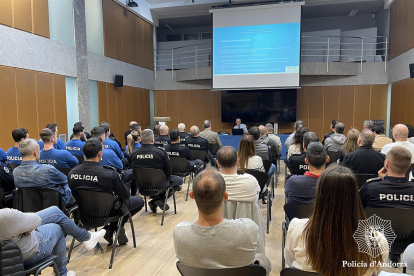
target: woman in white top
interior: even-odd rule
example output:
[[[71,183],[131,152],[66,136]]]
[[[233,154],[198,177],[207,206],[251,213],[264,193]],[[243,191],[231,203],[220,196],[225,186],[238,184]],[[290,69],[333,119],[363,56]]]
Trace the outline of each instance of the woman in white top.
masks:
[[[289,147],[288,149],[287,158],[288,158],[293,154],[297,153],[299,154],[303,152],[304,151],[303,144],[303,137],[306,132],[310,132],[309,131],[306,127],[300,127],[296,132],[294,138],[294,144]]]
[[[241,140],[239,144],[238,152],[239,164],[240,169],[242,173],[246,173],[247,169],[258,170],[264,172],[265,172],[262,159],[261,157],[254,155],[256,154],[255,149],[254,139],[252,135],[244,135]]]
[[[285,252],[286,262],[288,266],[307,271],[313,271],[325,276],[371,276],[373,272],[377,273],[382,269],[375,265],[371,267],[371,262],[385,262],[388,256],[389,247],[384,235],[370,228],[359,228],[359,221],[367,220],[359,196],[356,178],[349,168],[336,165],[331,165],[320,175],[317,186],[314,210],[310,219],[294,219],[290,222],[287,234]],[[368,254],[359,252],[359,244],[361,249],[366,248],[373,252],[372,242],[379,247],[378,256],[372,257]],[[362,267],[344,265],[344,262],[362,264]],[[359,234],[361,238],[357,239]]]

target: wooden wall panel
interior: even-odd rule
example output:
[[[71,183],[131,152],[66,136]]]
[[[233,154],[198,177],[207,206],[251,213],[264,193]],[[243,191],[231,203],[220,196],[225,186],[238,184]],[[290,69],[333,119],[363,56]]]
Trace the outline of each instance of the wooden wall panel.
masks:
[[[213,91],[209,90],[203,90],[202,99],[202,107],[203,105],[202,114],[202,121],[199,126],[200,130],[200,131],[204,130],[203,124],[205,119],[210,121],[212,125],[212,130],[217,129],[217,123],[215,113],[215,107],[214,105],[216,101],[215,98],[215,94]],[[221,122],[221,117],[220,120]]]
[[[214,102],[215,108],[216,124],[212,129],[217,132],[220,131],[227,131],[227,123],[223,123],[221,119],[221,91],[211,91],[212,94],[213,92],[215,96],[215,100]]]
[[[145,35],[144,28],[144,22],[141,18],[137,17],[135,17],[136,21],[136,28],[137,46],[137,50],[138,54],[137,59],[137,65],[142,67],[144,63],[145,57],[146,56],[141,53],[145,53],[144,48],[144,33]]]
[[[308,121],[309,116],[308,111],[309,113],[309,87],[303,87],[300,89],[298,89],[297,94],[297,120],[301,120],[304,122],[305,126],[309,125],[309,119]]]
[[[112,6],[113,17],[114,39],[114,58],[121,61],[124,61],[123,44],[123,36],[124,30],[122,29],[123,25],[123,17],[124,19],[123,11],[123,7],[117,4],[113,3]]]
[[[35,90],[35,72],[26,70],[16,69],[16,88],[17,96],[18,118],[18,127],[25,127],[31,133],[31,137],[38,137],[39,133],[37,125],[36,95]],[[51,106],[50,110],[53,110]]]
[[[173,129],[177,128],[178,124],[179,124],[178,109],[178,94],[176,90],[171,90],[173,91],[167,91],[166,93],[166,97],[167,113],[166,111],[167,116],[171,118],[171,121],[166,124],[169,125],[170,130]]]
[[[203,107],[203,94],[205,90],[191,90],[190,95],[190,103],[189,107],[191,115],[189,119],[190,125],[196,125],[200,128],[203,122],[203,111],[202,113]],[[188,126],[188,131],[190,126]]]
[[[98,111],[99,123],[103,121],[108,121],[107,108],[107,98],[106,87],[106,83],[102,82],[98,82]]]
[[[1,8],[0,9],[0,24],[12,27],[13,23],[12,18],[12,0],[1,0],[0,3]]]
[[[132,87],[131,88],[131,94],[133,105],[132,113],[133,117],[133,120],[135,120],[139,123],[141,124],[140,121],[141,121],[140,117],[140,113],[142,108],[142,104],[140,101],[140,88]]]
[[[131,41],[130,24],[129,17],[133,17],[133,14],[128,12],[124,7],[123,10],[123,22],[122,26],[123,36],[123,43],[122,41],[123,49],[123,61],[132,64],[131,59]]]
[[[105,56],[112,58],[115,58],[115,52],[114,45],[115,47],[114,26],[113,12],[112,9],[113,1],[111,0],[103,0],[103,15],[104,21],[103,19],[104,37],[104,50]]]
[[[390,128],[397,124],[401,123],[414,125],[414,112],[412,109],[412,103],[414,100],[414,79],[405,79],[392,84],[391,101],[390,124]]]
[[[126,127],[128,127],[129,123],[130,122],[134,120],[135,120],[133,115],[132,88],[133,87],[124,86],[124,91],[125,109],[125,113]]]
[[[66,138],[68,139],[68,133],[67,118],[66,99],[66,95],[65,76],[58,75],[54,75],[53,77],[54,91],[54,95],[55,117],[55,122],[58,126],[58,134],[67,134]]]
[[[32,32],[32,21],[31,0],[13,0],[13,26],[14,28],[28,32]]]
[[[150,103],[149,90],[147,89],[141,89],[140,98],[141,105],[140,112],[140,123],[144,126],[141,128],[147,128],[145,127],[150,126]]]
[[[191,127],[190,122],[191,112],[190,108],[191,104],[190,95],[190,90],[179,90],[178,93],[178,101],[179,105],[178,110],[179,123],[184,123],[186,126],[186,131],[189,131],[190,127]]]
[[[50,37],[49,30],[49,23],[48,4],[48,0],[32,0],[33,14],[33,33],[41,36],[49,38]]]
[[[324,95],[323,91],[323,87],[310,87],[309,98],[309,125],[306,127],[316,133],[319,137],[323,137],[324,132],[323,125],[323,99]]]
[[[414,35],[412,31],[412,27],[414,23],[414,1],[410,0],[397,0],[391,5],[390,12],[390,42],[389,59],[392,59],[414,48]]]
[[[350,129],[354,127],[353,119],[354,109],[354,86],[339,86],[339,97],[338,116],[338,120],[345,124],[345,132],[343,133],[347,133]]]
[[[387,85],[372,85],[371,88],[371,102],[370,107],[371,105],[369,119],[374,120],[378,120],[378,118],[382,119],[387,117],[387,99],[388,89]],[[386,129],[388,127],[385,120],[384,128]]]
[[[338,118],[339,96],[339,87],[337,86],[328,86],[323,88],[324,94],[324,102],[323,123],[323,130],[324,134],[327,133],[331,132],[330,127],[330,125],[333,119],[337,119]],[[320,137],[322,141],[323,138]]]
[[[167,112],[166,108],[167,104],[166,99],[166,91],[164,90],[160,91],[154,91],[154,116],[164,117],[167,116]]]
[[[53,83],[53,75],[46,73],[36,72],[36,91],[35,89],[36,94],[37,114],[38,114],[37,119],[37,126],[39,131],[46,127],[47,124],[52,123],[50,116],[51,112],[54,106]]]
[[[370,88],[372,88],[368,85],[364,85],[362,86],[355,86],[355,91],[354,89],[355,94],[354,111],[354,119],[353,123],[355,127],[359,130],[361,130],[363,126],[363,122],[368,119],[369,119],[370,109]]]
[[[15,79],[15,69],[13,68],[0,66],[0,93],[2,102],[8,104],[2,104],[1,110],[4,115],[4,118],[1,123],[0,140],[0,147],[6,151],[13,143],[11,135],[12,130],[18,127],[18,115],[16,94]]]
[[[409,19],[408,26],[414,26],[414,4],[411,0],[409,3]],[[413,49],[414,47],[414,33],[412,30],[408,32],[409,38],[408,44],[409,43],[408,49]]]
[[[120,137],[122,138],[124,133],[126,129],[128,129],[125,117],[125,99],[124,90],[128,87],[123,87],[120,89],[116,89],[116,111],[115,111],[117,115],[116,128],[111,128],[116,137]]]
[[[108,120],[107,121],[111,126],[111,132],[116,133],[118,129],[117,125],[118,121],[117,116],[118,118],[118,115],[116,111],[117,105],[116,101],[117,95],[117,91],[114,86],[113,84],[107,83],[106,82],[107,100],[107,116]]]
[[[129,22],[130,34],[131,50],[130,48],[131,54],[131,59],[130,63],[136,65],[138,65],[138,54],[139,56],[138,47],[137,29],[136,22],[137,20],[135,16],[128,16]]]

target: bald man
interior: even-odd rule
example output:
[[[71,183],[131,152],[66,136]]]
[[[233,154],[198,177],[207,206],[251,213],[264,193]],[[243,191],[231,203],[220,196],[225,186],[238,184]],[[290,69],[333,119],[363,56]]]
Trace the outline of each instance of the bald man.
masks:
[[[165,144],[166,145],[170,145],[171,144],[171,140],[169,136],[168,135],[169,129],[167,125],[161,125],[159,129],[160,135],[156,137],[155,136],[155,140],[154,145],[159,148],[163,148]]]
[[[395,141],[396,142],[385,145],[380,152],[386,155],[393,147],[399,146],[404,148],[408,150],[411,154],[411,163],[414,163],[414,144],[410,143],[408,140],[408,131],[409,133],[407,126],[403,124],[399,124],[395,125],[392,131],[393,137]]]
[[[137,125],[136,124],[140,125],[135,121],[131,121],[129,124],[129,128],[130,128],[129,130],[125,131],[124,135],[125,141],[126,146],[127,144],[127,136],[131,133],[133,125]]]

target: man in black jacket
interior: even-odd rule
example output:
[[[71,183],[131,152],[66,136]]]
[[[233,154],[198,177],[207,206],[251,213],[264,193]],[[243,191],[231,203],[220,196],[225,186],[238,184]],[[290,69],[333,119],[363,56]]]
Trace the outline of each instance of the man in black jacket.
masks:
[[[118,173],[113,168],[100,166],[100,160],[102,157],[102,144],[100,140],[96,138],[92,138],[87,141],[83,147],[83,151],[86,159],[85,159],[84,163],[72,169],[68,176],[68,184],[72,191],[81,190],[86,190],[106,193],[115,194],[126,206],[130,211],[132,217],[141,210],[144,205],[144,202],[142,198],[138,196],[130,196],[130,193],[127,187],[122,182]],[[106,231],[104,238],[111,244],[113,243],[113,235],[117,228],[117,223],[116,221],[105,227]],[[126,236],[124,226],[128,218],[126,217],[123,221],[118,240],[120,245],[126,244],[128,240]],[[110,211],[115,214],[120,214],[115,210]]]
[[[359,148],[353,152],[347,154],[344,158],[342,164],[347,167],[348,167],[356,174],[377,174],[379,170],[383,167],[385,159],[385,155],[381,153],[374,150],[373,146],[372,146],[375,140],[375,134],[371,130],[367,129],[361,132],[358,140]]]
[[[155,140],[154,145],[160,148],[164,147],[165,145],[169,145],[171,142],[171,140],[168,134],[169,129],[167,125],[161,125],[159,129],[160,135],[154,138]]]
[[[216,166],[214,157],[211,155],[210,150],[209,143],[207,139],[200,137],[200,132],[198,127],[194,125],[190,129],[191,136],[187,137],[186,140],[186,144],[190,150],[200,151],[204,151],[207,153],[206,158],[201,161],[207,162],[208,160],[212,160],[211,161],[212,166]]]
[[[150,129],[146,129],[141,132],[141,142],[142,146],[133,150],[130,159],[131,166],[133,169],[138,168],[149,168],[158,169],[164,171],[166,178],[161,186],[159,195],[152,197],[152,200],[148,203],[151,210],[155,213],[157,210],[157,205],[160,209],[164,209],[165,192],[171,185],[177,192],[180,188],[178,186],[183,184],[182,178],[174,175],[172,175],[172,170],[170,161],[167,153],[164,148],[157,148],[154,144],[154,132]],[[170,209],[169,208],[168,204],[166,204],[166,210]],[[171,193],[167,196],[169,197],[172,195]],[[163,190],[164,192],[160,192]]]
[[[13,197],[12,193],[15,189],[15,185],[12,170],[8,167],[1,164],[0,165],[0,189],[4,190],[5,195],[11,195],[11,197],[7,197],[11,200],[4,201],[6,202],[0,202],[0,206],[4,203],[4,207],[11,208],[12,208],[13,202]]]
[[[307,148],[310,143],[313,142],[319,142],[319,138],[316,133],[312,132],[308,132],[304,134],[303,141],[303,145],[304,151],[299,154],[292,154],[288,160],[287,161],[287,165],[292,176],[293,175],[301,175],[305,174],[306,171],[309,171],[309,167],[306,163],[305,161]]]

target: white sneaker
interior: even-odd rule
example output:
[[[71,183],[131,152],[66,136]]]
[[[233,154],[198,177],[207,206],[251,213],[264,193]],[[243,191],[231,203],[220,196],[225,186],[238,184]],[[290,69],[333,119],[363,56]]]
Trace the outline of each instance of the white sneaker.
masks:
[[[96,232],[89,232],[90,236],[90,238],[88,241],[84,241],[83,244],[83,248],[84,246],[85,250],[89,250],[93,249],[96,245],[104,236],[106,232],[106,230],[102,229],[100,231]]]
[[[76,273],[73,271],[68,271],[67,274],[67,276],[76,276]]]

